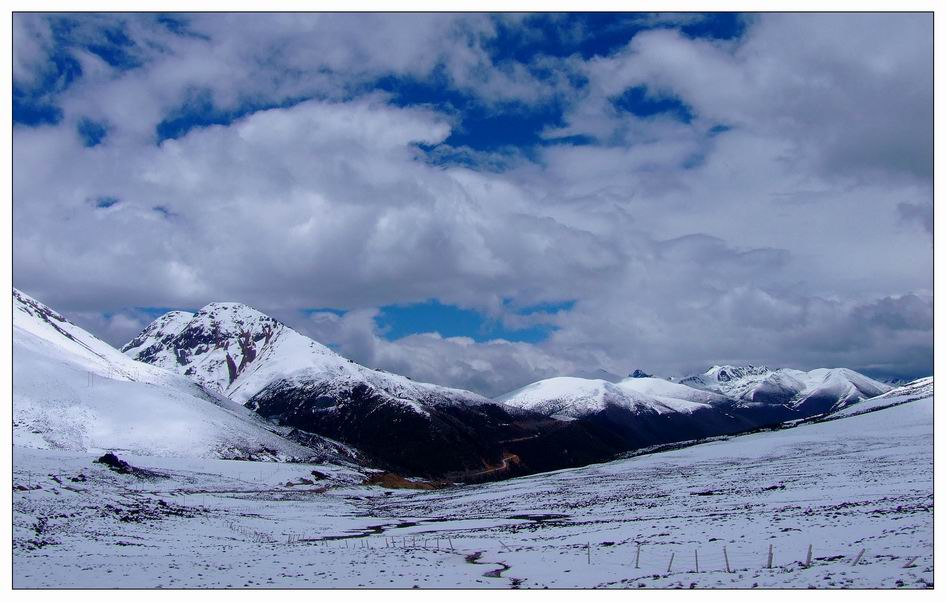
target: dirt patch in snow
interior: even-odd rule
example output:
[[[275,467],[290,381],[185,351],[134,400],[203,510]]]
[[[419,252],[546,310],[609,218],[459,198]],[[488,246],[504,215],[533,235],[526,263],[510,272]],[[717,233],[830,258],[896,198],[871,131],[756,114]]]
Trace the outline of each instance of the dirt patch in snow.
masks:
[[[428,490],[441,489],[449,485],[445,482],[417,480],[410,480],[396,473],[386,472],[369,474],[364,483],[368,485],[375,485],[391,489],[409,489]]]

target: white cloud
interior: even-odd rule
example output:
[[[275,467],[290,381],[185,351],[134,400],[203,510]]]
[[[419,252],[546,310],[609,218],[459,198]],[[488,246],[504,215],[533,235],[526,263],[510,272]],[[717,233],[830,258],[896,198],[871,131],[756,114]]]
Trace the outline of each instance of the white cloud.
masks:
[[[493,25],[483,17],[417,16],[375,18],[370,24],[346,14],[303,19],[266,18],[259,28],[247,16],[219,19],[207,14],[191,25],[204,37],[170,37],[134,19],[133,34],[155,41],[144,67],[124,72],[94,71],[61,96],[67,119],[57,127],[18,128],[14,134],[14,283],[118,343],[140,316],[125,307],[198,307],[210,301],[235,300],[253,304],[369,365],[494,394],[547,375],[596,370],[680,373],[715,361],[747,361],[799,366],[845,365],[901,374],[931,369],[931,330],[922,313],[930,306],[932,259],[925,209],[931,207],[931,182],[924,161],[932,120],[924,105],[931,77],[923,19],[766,15],[754,21],[742,42],[691,40],[670,29],[641,33],[621,53],[585,62],[575,56],[560,65],[590,75],[589,88],[561,89],[562,81],[534,81],[525,65],[495,65],[482,41]],[[499,172],[427,163],[415,143],[437,144],[448,137],[457,116],[436,107],[396,108],[383,93],[351,93],[365,78],[390,71],[426,77],[440,63],[454,83],[484,95],[484,100],[572,98],[565,127],[548,135],[591,133],[605,143],[594,145],[555,144],[516,156]],[[416,335],[388,342],[373,323],[379,306],[433,299],[481,311],[513,328],[542,321],[559,329],[539,344]],[[208,88],[224,108],[256,95],[267,100],[317,92],[328,98],[255,113],[231,124],[198,129],[155,146],[153,128],[197,86]],[[641,83],[679,97],[693,108],[691,124],[614,111],[607,97]],[[80,115],[107,121],[112,126],[105,144],[85,149],[72,126]],[[510,308],[575,300],[573,309],[552,315],[521,317]],[[338,306],[352,311],[305,318],[297,309]],[[22,44],[21,65],[34,65],[38,45]],[[95,207],[103,195],[119,199],[111,208]],[[721,121],[732,129],[713,136],[707,130]],[[814,51],[795,42],[810,33]],[[104,310],[120,317],[96,321]]]
[[[633,86],[645,85],[657,93],[677,97],[694,109],[698,119],[743,128],[787,142],[786,157],[829,176],[872,177],[877,172],[929,179],[932,166],[932,20],[925,14],[764,14],[755,19],[744,40],[734,42],[691,39],[675,30],[663,29],[639,33],[619,54],[590,61],[585,67],[590,83],[584,107],[579,105],[569,131],[600,133],[602,125],[593,123],[606,112],[606,100]]]
[[[446,383],[495,396],[538,378],[571,373],[579,369],[577,363],[535,345],[498,339],[479,343],[468,337],[444,337],[437,333],[414,334],[392,342],[383,337],[374,320],[378,310],[363,310],[348,313],[342,316],[326,312],[315,313],[296,323],[299,330],[317,339],[333,343],[341,353],[366,365],[406,375],[421,381]]]

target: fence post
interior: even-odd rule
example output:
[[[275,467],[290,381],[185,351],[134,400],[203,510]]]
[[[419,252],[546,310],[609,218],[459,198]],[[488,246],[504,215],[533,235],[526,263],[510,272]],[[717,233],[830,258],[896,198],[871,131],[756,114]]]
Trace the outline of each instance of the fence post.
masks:
[[[852,563],[852,567],[858,564],[862,557],[866,549],[862,548]]]
[[[698,573],[700,572],[699,567],[698,552],[698,548],[694,550],[695,566],[695,572]]]
[[[772,568],[773,556],[773,545],[770,543],[769,547],[768,556],[767,568],[770,569]]]
[[[591,554],[590,550],[591,550],[590,546],[590,542],[588,542],[587,545],[587,559],[589,566],[591,563]]]
[[[809,544],[807,554],[805,566],[805,568],[810,568],[812,560],[812,544]]]
[[[639,542],[637,545],[637,549],[635,559],[635,569],[639,569],[639,563],[640,557],[641,545]]]
[[[728,558],[728,554],[726,546],[724,546],[723,549],[726,567],[726,572],[728,573],[732,572],[730,569],[729,559]]]
[[[675,554],[675,552],[672,552],[671,555],[668,565],[667,570],[668,575],[671,571],[671,569]]]
[[[913,567],[915,562],[919,557],[918,556],[914,556],[909,559],[903,566],[904,569]]]

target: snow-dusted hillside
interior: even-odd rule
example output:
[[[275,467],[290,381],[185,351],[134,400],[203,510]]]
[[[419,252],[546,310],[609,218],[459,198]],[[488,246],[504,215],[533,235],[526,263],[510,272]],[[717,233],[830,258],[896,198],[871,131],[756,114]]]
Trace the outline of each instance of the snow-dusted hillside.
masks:
[[[691,413],[701,409],[708,410],[712,402],[725,400],[722,396],[654,378],[631,378],[615,383],[599,379],[585,379],[574,377],[555,377],[536,382],[496,398],[502,402],[513,407],[537,412],[560,419],[577,419],[602,412],[610,406],[617,407],[641,414]]]
[[[149,455],[192,457],[250,457],[264,459],[313,457],[317,453],[280,436],[277,429],[251,412],[207,391],[180,375],[131,359],[67,320],[61,315],[20,291],[13,289],[13,398],[14,446],[98,452],[112,450]]]
[[[820,413],[860,400],[880,395],[890,390],[890,386],[867,377],[855,371],[843,368],[829,369],[822,368],[806,372],[787,368],[772,370],[763,366],[715,366],[702,374],[687,377],[680,380],[680,384],[718,393],[739,401],[746,405],[782,405],[808,415]]]

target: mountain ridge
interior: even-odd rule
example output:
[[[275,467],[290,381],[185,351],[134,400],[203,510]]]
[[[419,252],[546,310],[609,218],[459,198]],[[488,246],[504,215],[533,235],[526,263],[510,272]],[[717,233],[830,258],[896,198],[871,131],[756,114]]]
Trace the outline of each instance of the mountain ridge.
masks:
[[[703,373],[676,381],[653,377],[638,369],[623,380],[603,371],[591,372],[604,378],[561,376],[540,380],[490,400],[470,391],[414,381],[406,377],[362,366],[251,307],[233,303],[209,303],[196,312],[168,312],[154,321],[122,349],[131,356],[173,369],[278,424],[337,439],[366,452],[372,461],[389,468],[428,476],[487,473],[511,454],[518,457],[514,469],[527,472],[608,459],[613,454],[661,443],[741,432],[784,421],[808,417],[887,391],[889,387],[848,369],[773,370],[765,366],[715,365]]]

